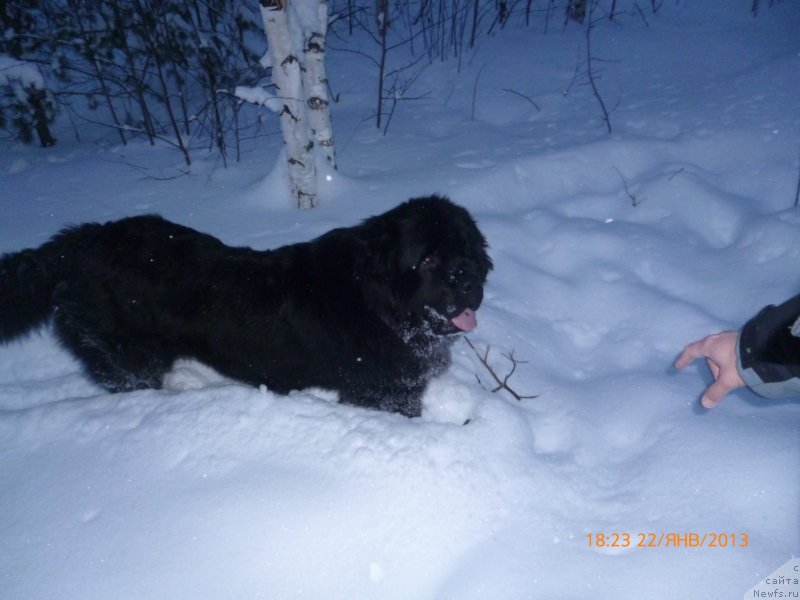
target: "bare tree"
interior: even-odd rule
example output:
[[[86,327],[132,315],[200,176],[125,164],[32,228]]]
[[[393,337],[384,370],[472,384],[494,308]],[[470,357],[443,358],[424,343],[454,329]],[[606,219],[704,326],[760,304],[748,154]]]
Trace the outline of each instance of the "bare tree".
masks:
[[[278,97],[281,104],[279,115],[286,150],[292,197],[299,208],[313,208],[317,202],[316,173],[311,136],[306,114],[305,99],[301,69],[300,57],[293,45],[292,34],[285,0],[260,0],[262,17],[269,47],[269,55],[272,66],[272,79],[278,91]]]

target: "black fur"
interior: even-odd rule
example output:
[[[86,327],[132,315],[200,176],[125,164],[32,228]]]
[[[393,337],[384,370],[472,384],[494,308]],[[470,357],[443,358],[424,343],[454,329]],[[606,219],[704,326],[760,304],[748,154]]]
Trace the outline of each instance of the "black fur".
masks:
[[[226,376],[283,393],[314,386],[339,391],[341,401],[416,416],[421,412],[420,398],[429,379],[447,368],[452,335],[460,330],[450,320],[466,309],[478,309],[490,264],[485,240],[466,210],[441,197],[416,198],[354,227],[337,229],[311,241],[265,251],[228,247],[215,238],[150,215],[102,224],[87,224],[62,231],[39,248],[0,257],[0,342],[7,342],[42,324],[52,315],[55,333],[64,346],[82,362],[89,376],[113,392],[158,386],[177,358],[196,358]]]

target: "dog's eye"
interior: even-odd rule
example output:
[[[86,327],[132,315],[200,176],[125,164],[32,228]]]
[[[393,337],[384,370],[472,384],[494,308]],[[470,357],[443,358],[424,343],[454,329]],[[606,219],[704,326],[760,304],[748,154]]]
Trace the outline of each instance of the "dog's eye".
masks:
[[[433,255],[426,255],[420,262],[418,266],[419,270],[424,271],[434,268],[438,265],[438,259]]]

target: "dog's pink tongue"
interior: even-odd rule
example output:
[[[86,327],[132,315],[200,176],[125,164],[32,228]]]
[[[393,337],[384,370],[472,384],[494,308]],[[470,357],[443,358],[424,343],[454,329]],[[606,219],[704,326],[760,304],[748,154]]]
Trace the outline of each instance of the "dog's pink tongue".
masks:
[[[459,315],[450,320],[457,327],[463,331],[471,331],[477,327],[477,321],[475,313],[472,309],[467,308]]]

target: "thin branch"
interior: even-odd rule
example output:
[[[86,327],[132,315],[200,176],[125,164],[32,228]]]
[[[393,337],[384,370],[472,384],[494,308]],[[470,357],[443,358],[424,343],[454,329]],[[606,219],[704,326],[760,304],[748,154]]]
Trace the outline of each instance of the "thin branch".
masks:
[[[404,65],[388,71],[384,74],[384,78],[388,79],[402,72],[410,69],[414,67],[419,63],[426,58],[425,55],[421,55],[421,56],[411,62]],[[412,78],[414,81],[418,78],[422,71],[426,69],[428,65],[423,65],[416,73]]]
[[[794,202],[794,207],[798,207],[800,203],[800,163],[798,166],[798,180],[797,185]]]
[[[394,113],[400,101],[413,100],[417,100],[426,98],[431,94],[428,92],[418,96],[410,97],[406,95],[408,91],[427,67],[423,66],[408,79],[398,85],[398,77],[396,73],[394,76],[394,81],[388,95],[382,97],[380,103],[381,110],[383,109],[384,101],[391,100],[391,106],[387,112],[388,114],[385,126],[383,130],[383,135],[386,135]]]
[[[577,51],[576,58],[576,63],[575,68],[572,79],[567,87],[563,92],[563,96],[566,97],[581,76],[581,69],[582,63],[580,50]]]
[[[470,121],[475,121],[476,98],[479,79],[484,68],[485,68],[486,64],[482,65],[477,74],[474,82],[472,96],[472,101]]]
[[[386,122],[383,131],[383,136],[387,135],[388,129],[396,109],[399,102],[406,101],[421,100],[429,97],[431,93],[426,93],[422,95],[410,97],[402,95],[393,95],[388,97],[384,97],[384,100],[391,100],[391,105],[388,111],[383,111],[387,116]]]
[[[503,389],[510,393],[518,402],[524,399],[533,399],[538,397],[538,395],[521,395],[511,388],[508,383],[510,378],[515,372],[518,365],[527,363],[515,358],[513,350],[508,354],[501,354],[512,363],[510,371],[501,379],[493,368],[489,364],[488,360],[491,347],[487,345],[485,351],[482,355],[466,336],[464,339],[497,384],[496,387],[490,390],[493,394]],[[479,383],[481,383],[479,378],[476,374]]]
[[[610,121],[610,116],[605,104],[598,90],[592,68],[593,59],[591,53],[591,31],[593,27],[592,17],[590,16],[586,32],[587,64],[587,72],[589,81],[594,94],[600,105],[603,115],[603,119],[606,125],[609,134],[613,133]]]
[[[635,3],[635,8],[637,12],[646,26],[649,28],[649,23],[646,18],[638,3]]]
[[[338,47],[328,44],[328,47],[332,50],[339,52],[352,54],[360,56],[370,61],[376,66],[380,66],[380,63],[374,58],[370,55],[365,52],[348,48],[342,47]]]
[[[537,112],[541,110],[538,104],[534,101],[528,96],[509,88],[503,88],[503,91],[514,94],[523,98],[526,100],[536,108]]]
[[[622,173],[618,168],[614,167],[614,169],[618,174],[623,184],[626,194],[631,201],[634,208],[643,202],[645,198],[640,199],[642,200],[637,199],[637,196],[630,191],[627,180]]]
[[[151,180],[160,181],[168,181],[191,175],[191,171],[189,169],[178,167],[171,167],[178,173],[175,175],[165,175],[159,176],[151,174],[153,170],[159,170],[163,172],[164,168],[148,167],[136,164],[127,160],[118,160],[104,159],[104,161],[112,164],[123,165],[141,173],[143,177],[139,177],[139,181]]]
[[[682,167],[671,173],[668,179],[670,181],[685,170],[684,167]]]

